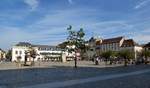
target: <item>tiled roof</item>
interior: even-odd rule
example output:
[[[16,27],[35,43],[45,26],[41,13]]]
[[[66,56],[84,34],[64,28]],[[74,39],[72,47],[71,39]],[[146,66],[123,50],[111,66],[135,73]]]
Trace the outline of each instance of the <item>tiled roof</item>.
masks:
[[[61,50],[61,48],[59,48],[56,46],[44,45],[33,45],[31,46],[36,47],[44,49],[44,48],[57,50]]]
[[[146,44],[145,43],[144,47],[150,47],[150,42]]]
[[[31,44],[27,42],[19,42],[19,43],[15,45],[17,46],[24,46],[28,47],[32,45]]]
[[[0,48],[0,51],[5,52],[5,51]]]
[[[18,42],[20,43],[16,44],[16,46],[20,46],[31,47],[36,47],[44,49],[46,49],[44,48],[49,49],[59,50],[61,49],[56,46],[44,45],[32,45],[31,43],[25,42]]]
[[[100,39],[99,41],[96,41],[96,45],[100,45],[101,43]]]
[[[89,40],[89,42],[95,42],[96,39],[93,37],[92,36]]]
[[[43,45],[32,45],[33,47],[46,48],[56,48],[56,46]]]
[[[102,40],[102,44],[104,44],[115,43],[119,43],[123,38],[124,37],[118,37],[114,38],[106,39]]]
[[[131,47],[137,45],[139,45],[132,39],[127,39],[129,40],[124,40],[122,46],[120,47]]]

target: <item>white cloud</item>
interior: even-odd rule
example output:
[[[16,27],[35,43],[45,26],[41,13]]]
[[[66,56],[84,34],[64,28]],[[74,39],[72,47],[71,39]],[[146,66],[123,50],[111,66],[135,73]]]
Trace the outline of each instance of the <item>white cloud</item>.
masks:
[[[141,36],[142,36],[143,40],[148,40],[148,36],[143,37],[142,35],[137,34],[139,36],[134,35],[132,32],[136,31],[134,23],[133,25],[129,23],[128,24],[128,20],[115,20],[103,21],[95,20],[97,15],[95,10],[91,9],[71,9],[69,10],[58,10],[47,12],[47,14],[31,24],[25,28],[24,29],[11,27],[0,28],[0,35],[1,45],[0,47],[5,48],[11,47],[11,45],[21,41],[28,41],[32,43],[39,44],[47,44],[52,45],[57,44],[65,40],[67,36],[67,31],[66,29],[68,25],[72,25],[74,30],[78,29],[77,30],[81,27],[83,27],[86,33],[87,33],[86,38],[88,37],[88,38],[92,36],[92,32],[94,32],[98,35],[104,38],[111,37],[113,37],[123,35],[129,35],[129,36],[133,35],[131,38],[135,38],[138,42],[139,41]],[[144,33],[140,32],[140,33],[144,35]],[[149,29],[146,30],[149,31]]]
[[[32,9],[30,10],[35,10],[38,6],[39,3],[38,0],[24,0],[24,4],[25,3]]]
[[[75,9],[77,10],[69,10],[57,11],[53,13],[47,14],[41,19],[34,24],[32,25],[34,29],[38,29],[39,28],[44,29],[44,32],[55,34],[57,33],[64,34],[65,38],[67,36],[66,29],[68,25],[72,25],[73,27],[73,29],[77,30],[81,27],[83,27],[86,32],[87,33],[86,38],[92,36],[92,32],[96,33],[96,34],[104,37],[108,37],[124,35],[131,34],[130,30],[131,31],[134,31],[134,27],[130,24],[129,24],[125,21],[120,20],[116,21],[96,21],[91,19],[94,19],[88,16],[90,16],[94,17],[95,10],[81,10]],[[103,35],[107,35],[108,36],[103,36]],[[74,15],[77,14],[79,15]],[[59,39],[58,37],[57,39]],[[87,14],[88,12],[88,15]],[[90,15],[89,14],[90,12]],[[35,28],[36,27],[38,28]],[[48,31],[50,32],[47,32]],[[123,31],[125,32],[122,32]]]
[[[41,19],[32,25],[30,26],[34,27],[41,28],[45,30],[47,29],[52,30],[52,29],[65,30],[64,28],[68,26],[68,25],[72,25],[77,27],[81,27],[83,25],[87,24],[91,24],[93,23],[91,19],[93,19],[86,16],[88,16],[87,13],[93,13],[91,9],[90,11],[88,10],[83,10],[79,9],[81,10],[64,10],[54,11],[53,13],[51,12],[47,14]],[[58,30],[57,32],[59,32]],[[79,15],[76,15],[77,14]]]
[[[106,37],[117,36],[129,34],[130,31],[134,31],[134,29],[133,25],[127,23],[126,21],[119,20],[117,21],[103,21],[91,24],[92,25],[85,26],[89,29],[93,29],[91,30],[86,30],[89,31],[95,32],[93,33],[95,34]],[[105,36],[106,35],[108,36]]]
[[[136,42],[137,41],[139,43],[146,43],[150,41],[150,35],[142,34],[138,34],[134,36],[133,35],[133,40],[134,38]]]
[[[57,44],[61,41],[63,41],[63,37],[64,39],[63,35],[59,35],[58,37],[58,35],[53,37],[52,34],[56,33],[57,30],[54,31],[50,30],[46,30],[42,32],[38,30],[34,32],[31,32],[31,30],[29,31],[30,30],[25,30],[20,28],[14,27],[0,27],[1,31],[0,29],[0,37],[1,35],[0,40],[1,42],[0,47],[4,49],[8,49],[12,47],[12,45],[13,45],[19,42],[29,42],[37,44],[43,44],[52,45]]]
[[[134,9],[138,9],[141,8],[146,5],[150,2],[150,0],[145,0],[141,2],[134,7]]]
[[[68,0],[69,4],[73,4],[74,3],[73,0]]]

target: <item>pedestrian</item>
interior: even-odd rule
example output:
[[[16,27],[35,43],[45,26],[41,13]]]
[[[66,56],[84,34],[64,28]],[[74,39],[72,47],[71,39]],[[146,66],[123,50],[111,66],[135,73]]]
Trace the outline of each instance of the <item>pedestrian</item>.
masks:
[[[95,63],[97,66],[99,63],[99,57],[97,55]]]

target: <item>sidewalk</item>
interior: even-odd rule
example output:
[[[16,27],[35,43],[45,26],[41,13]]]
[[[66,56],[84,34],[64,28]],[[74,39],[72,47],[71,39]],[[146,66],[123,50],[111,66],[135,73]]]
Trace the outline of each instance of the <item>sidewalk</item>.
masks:
[[[11,62],[4,62],[0,63],[0,70],[16,69],[20,69],[31,68],[49,68],[53,67],[51,68],[56,67],[74,67],[74,61],[69,61],[71,62],[64,62],[66,63],[58,62],[35,62],[35,65],[33,66],[18,66],[17,63]],[[122,66],[123,64],[108,65],[106,65],[104,64],[106,63],[102,62],[98,65],[94,65],[96,64],[91,61],[78,61],[77,64],[78,67],[95,67],[99,68],[110,67]]]

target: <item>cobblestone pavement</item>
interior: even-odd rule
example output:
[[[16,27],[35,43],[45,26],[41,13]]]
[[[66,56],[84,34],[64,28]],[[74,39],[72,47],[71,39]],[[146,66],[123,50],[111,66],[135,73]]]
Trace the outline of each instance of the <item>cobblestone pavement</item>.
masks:
[[[33,85],[49,83],[58,82],[62,82],[66,81],[79,79],[83,79],[100,76],[104,76],[116,74],[121,74],[131,72],[138,71],[146,69],[150,69],[150,66],[148,65],[143,65],[124,67],[120,67],[122,66],[116,67],[109,67],[105,68],[100,66],[102,65],[96,66],[90,63],[89,65],[83,65],[76,69],[72,67],[74,66],[72,65],[58,65],[53,63],[52,65],[47,65],[48,63],[44,65],[46,66],[40,67],[34,67],[21,69],[22,67],[18,69],[18,68],[13,65],[12,66],[13,69],[8,69],[10,70],[5,69],[1,69],[0,72],[0,88],[19,88],[25,86],[29,86]],[[118,78],[107,80],[100,81],[87,83],[80,84],[72,86],[68,86],[67,88],[105,88],[109,87],[113,88],[117,88],[116,86],[124,85],[123,86],[124,88],[148,88],[150,80],[149,79],[149,73],[145,73],[143,74]],[[124,87],[125,84],[130,83],[131,86],[130,86]],[[142,87],[141,86],[142,84],[144,86]],[[83,63],[87,63],[89,62],[85,62]],[[109,82],[108,83],[108,84],[105,83]],[[7,65],[2,65],[5,66]],[[130,81],[132,82],[127,82]],[[138,83],[137,85],[135,84]],[[137,77],[137,81],[136,79]],[[50,86],[49,88],[51,88]],[[119,86],[118,88],[120,88]],[[90,66],[91,65],[93,66]],[[141,82],[141,85],[140,84]],[[133,87],[134,86],[136,87]]]
[[[150,72],[148,73],[137,75],[128,76],[119,78],[118,78],[106,80],[94,82],[80,84],[71,86],[61,87],[62,88],[150,88]]]
[[[114,79],[124,77],[133,76],[141,74],[150,73],[150,69],[146,69],[148,70],[143,70],[131,72],[118,74],[108,75],[102,76],[92,77],[84,79],[71,80],[60,82],[55,82],[43,84],[40,84],[31,86],[21,87],[24,88],[50,88],[48,87],[55,88],[59,88],[63,87],[65,88],[69,86],[70,86],[69,88],[72,88],[72,87],[75,88],[77,87],[82,88],[93,88],[98,87],[96,88],[101,87],[97,85],[97,87],[95,83],[95,85],[90,85],[91,83],[94,84],[94,82],[102,81]],[[110,83],[109,88],[112,86],[110,85],[114,85]],[[128,85],[133,85],[129,83]],[[135,82],[137,82],[136,80]],[[116,88],[116,86],[114,87]],[[89,84],[86,84],[87,83]],[[120,88],[121,86],[120,87],[118,86]]]
[[[44,68],[42,67],[46,68],[44,67],[50,67],[61,66],[74,67],[74,61],[69,61],[71,62],[64,62],[66,63],[58,62],[35,62],[35,65],[33,66],[20,66],[16,63],[8,62],[4,62],[0,63],[0,70],[4,70],[7,69],[5,70],[12,69],[17,69],[32,68]],[[79,66],[77,67],[96,67],[100,68],[107,67],[113,67],[120,66],[123,64],[110,65],[106,65],[104,64],[106,63],[102,62],[98,65],[94,65],[96,64],[91,61],[78,61],[77,65]]]

